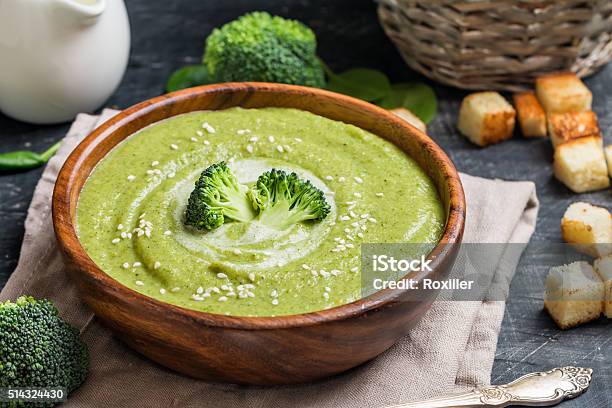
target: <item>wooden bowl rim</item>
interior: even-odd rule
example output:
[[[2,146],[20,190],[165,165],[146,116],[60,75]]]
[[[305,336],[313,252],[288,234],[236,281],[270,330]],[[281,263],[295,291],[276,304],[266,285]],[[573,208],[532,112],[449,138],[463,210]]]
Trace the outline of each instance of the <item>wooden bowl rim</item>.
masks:
[[[340,104],[356,105],[360,109],[368,111],[373,115],[383,117],[417,140],[431,154],[436,166],[440,168],[448,184],[449,201],[446,227],[440,241],[428,256],[431,261],[432,272],[411,273],[401,278],[420,280],[436,273],[446,256],[451,256],[462,239],[466,214],[466,206],[463,188],[456,168],[443,150],[427,135],[390,112],[367,102],[344,95],[320,89],[292,85],[254,82],[238,82],[199,86],[177,91],[150,99],[127,108],[105,122],[88,135],[68,156],[57,177],[52,200],[52,219],[58,242],[66,257],[78,265],[78,271],[117,296],[139,303],[153,311],[177,318],[216,327],[247,330],[278,329],[306,326],[347,319],[367,313],[381,307],[391,305],[401,297],[406,290],[384,289],[350,303],[323,310],[299,314],[261,317],[233,316],[198,311],[164,302],[128,288],[99,268],[80,244],[70,212],[70,204],[73,176],[95,148],[92,143],[110,136],[115,131],[141,116],[170,103],[188,100],[197,95],[234,92],[266,92],[271,93],[310,94],[317,98],[333,99]],[[132,132],[113,147],[132,135]],[[60,224],[69,227],[60,229]]]

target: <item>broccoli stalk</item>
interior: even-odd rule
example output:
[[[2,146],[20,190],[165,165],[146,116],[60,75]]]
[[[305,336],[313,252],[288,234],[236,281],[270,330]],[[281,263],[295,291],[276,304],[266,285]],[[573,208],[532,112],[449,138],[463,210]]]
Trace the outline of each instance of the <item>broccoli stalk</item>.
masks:
[[[21,296],[15,302],[7,301],[0,304],[0,387],[65,387],[68,394],[80,386],[87,376],[89,361],[89,357],[86,346],[80,339],[77,330],[61,320],[55,307],[49,300],[36,300],[31,297]],[[53,406],[52,402],[45,406]]]
[[[316,37],[312,30],[300,22],[271,15],[265,12],[251,12],[213,31],[207,39],[203,62],[212,78],[218,82],[247,81],[272,82],[321,87],[325,87],[325,75],[323,67],[316,55]]]
[[[185,216],[185,224],[200,230],[210,230],[218,228],[224,223],[226,218],[243,222],[253,219],[256,215],[251,201],[248,187],[240,183],[224,161],[212,165],[203,171],[195,184],[195,188],[189,198]]]
[[[285,229],[294,224],[309,220],[322,220],[330,213],[330,205],[326,202],[323,192],[307,181],[302,180],[294,173],[289,174],[281,170],[273,169],[260,175],[252,191],[252,197],[256,208],[260,210],[258,220],[264,224],[279,229]]]

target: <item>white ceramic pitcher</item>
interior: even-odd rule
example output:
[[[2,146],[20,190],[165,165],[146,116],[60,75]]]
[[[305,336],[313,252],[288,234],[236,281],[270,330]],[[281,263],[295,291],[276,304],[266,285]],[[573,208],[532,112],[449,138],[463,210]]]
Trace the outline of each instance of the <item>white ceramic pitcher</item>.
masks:
[[[127,66],[130,43],[130,32],[128,18],[123,0],[0,0],[0,110],[13,118],[34,123],[57,123],[71,120],[78,112],[90,112],[100,107],[110,96],[119,84]]]

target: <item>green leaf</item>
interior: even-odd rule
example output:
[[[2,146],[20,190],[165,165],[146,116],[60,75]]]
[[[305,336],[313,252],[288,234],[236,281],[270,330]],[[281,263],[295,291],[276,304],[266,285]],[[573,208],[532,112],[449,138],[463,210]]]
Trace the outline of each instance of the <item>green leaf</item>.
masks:
[[[385,98],[391,91],[391,86],[389,80],[385,74],[377,70],[361,68],[350,69],[338,75],[328,71],[329,80],[327,86],[328,90],[340,93],[371,102]]]
[[[167,92],[171,92],[195,86],[209,84],[214,82],[209,74],[209,73],[205,65],[191,65],[179,69],[172,74],[167,83],[166,88]]]
[[[406,108],[412,112],[427,124],[436,116],[437,110],[437,101],[436,96],[432,88],[425,83],[401,83],[393,85],[392,90],[386,97],[379,102],[379,106],[387,109],[402,108]]]

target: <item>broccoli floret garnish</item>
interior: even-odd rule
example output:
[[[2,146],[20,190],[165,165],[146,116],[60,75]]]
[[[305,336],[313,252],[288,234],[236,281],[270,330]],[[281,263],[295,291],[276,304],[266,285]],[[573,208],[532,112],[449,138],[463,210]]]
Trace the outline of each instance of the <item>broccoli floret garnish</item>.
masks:
[[[300,179],[295,173],[287,173],[281,170],[273,169],[260,175],[252,191],[252,195],[255,207],[260,210],[259,221],[267,225],[280,229],[284,229],[296,223],[308,220],[322,220],[330,213],[330,207],[326,200],[322,191],[317,188],[309,181]]]
[[[218,82],[247,81],[272,82],[322,87],[326,84],[323,66],[316,55],[316,37],[312,30],[300,22],[271,15],[265,12],[251,12],[213,31],[207,39],[203,61],[212,77]]]
[[[202,172],[189,198],[185,218],[185,224],[200,230],[211,230],[220,227],[227,218],[237,221],[247,222],[256,216],[250,197],[249,188],[238,181],[224,161],[212,165]]]
[[[65,387],[68,394],[80,386],[87,376],[89,364],[89,357],[86,345],[80,340],[78,331],[61,319],[55,306],[49,300],[37,300],[28,296],[21,296],[15,302],[7,301],[0,304],[0,387]],[[53,406],[52,402],[44,406]]]

